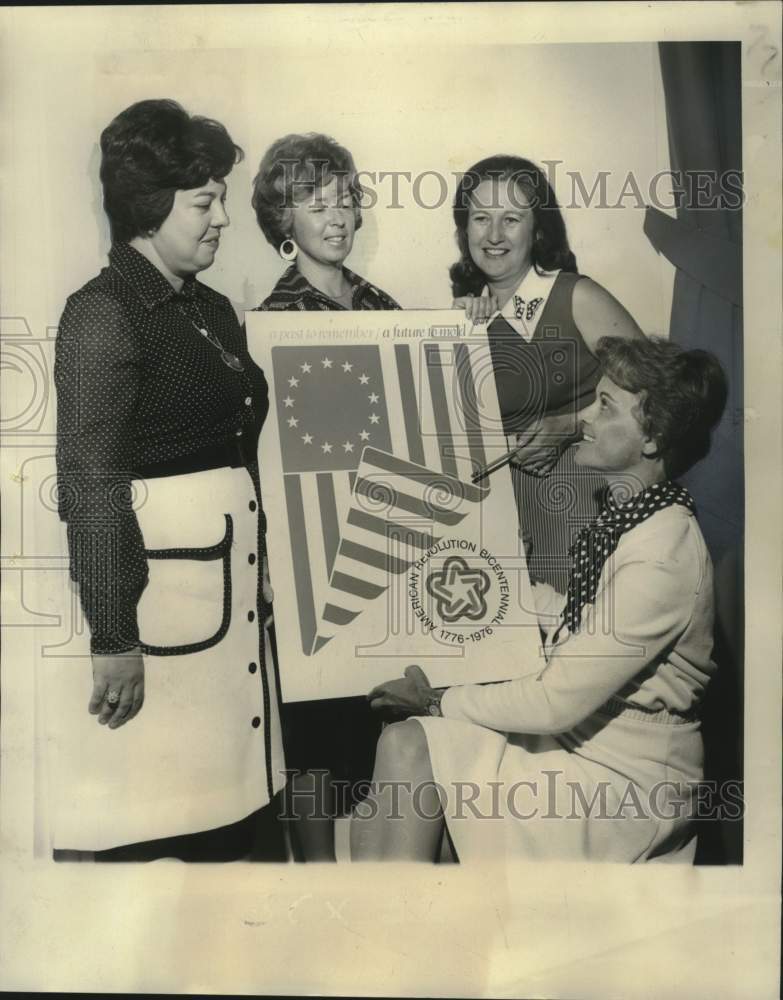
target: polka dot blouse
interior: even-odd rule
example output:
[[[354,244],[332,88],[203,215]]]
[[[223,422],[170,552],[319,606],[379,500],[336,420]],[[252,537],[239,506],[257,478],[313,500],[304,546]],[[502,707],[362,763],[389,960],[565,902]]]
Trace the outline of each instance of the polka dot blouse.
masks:
[[[245,336],[228,299],[191,277],[178,293],[144,256],[126,243],[112,246],[108,267],[68,299],[57,333],[54,376],[57,393],[57,454],[60,516],[67,524],[72,578],[78,583],[94,654],[128,650],[139,643],[136,606],[147,579],[147,564],[142,535],[130,503],[132,480],[228,466],[254,466],[259,432],[268,408],[267,387],[263,374],[248,355]],[[245,371],[236,371],[225,362],[220,349],[198,332],[204,326],[225,351],[239,359]]]

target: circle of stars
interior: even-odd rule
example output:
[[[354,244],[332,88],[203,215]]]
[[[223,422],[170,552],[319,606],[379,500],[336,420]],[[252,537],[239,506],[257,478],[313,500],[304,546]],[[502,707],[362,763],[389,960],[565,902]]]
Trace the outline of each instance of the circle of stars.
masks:
[[[319,444],[311,433],[306,430],[300,435],[303,443],[308,446],[315,445],[325,454],[332,454],[336,446],[341,448],[346,454],[353,453],[356,445],[349,440],[337,445],[325,440]],[[283,400],[284,408],[293,410],[297,399],[290,392],[299,388],[303,377],[312,373],[313,365],[305,361],[299,366],[300,376],[292,376],[287,379],[289,392]],[[359,383],[364,386],[369,386],[370,378],[365,372],[354,375],[353,370],[355,366],[346,360],[340,367],[345,374],[358,379]],[[293,413],[286,420],[289,429],[300,431],[299,420]],[[325,355],[319,363],[324,371],[334,368],[334,361]],[[371,432],[365,427],[358,434],[359,441],[362,445],[370,440]],[[368,425],[373,426],[379,425],[381,418],[375,411],[368,414]],[[368,392],[368,402],[371,407],[380,402],[380,395],[375,392]]]

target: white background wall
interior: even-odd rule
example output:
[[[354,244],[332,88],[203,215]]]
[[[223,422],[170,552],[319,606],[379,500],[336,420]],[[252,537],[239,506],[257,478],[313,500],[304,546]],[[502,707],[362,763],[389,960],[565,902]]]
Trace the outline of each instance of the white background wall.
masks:
[[[207,37],[199,47],[170,51],[171,38],[140,37],[138,47],[129,43],[118,22],[117,31],[59,51],[55,59],[42,50],[11,54],[25,61],[28,73],[13,78],[11,162],[13,208],[20,213],[6,266],[6,314],[35,312],[36,321],[55,325],[66,296],[101,268],[109,243],[98,179],[100,132],[116,113],[138,99],[164,96],[178,100],[190,111],[221,119],[247,156],[229,177],[229,210],[233,221],[214,267],[202,277],[246,309],[254,306],[270,291],[283,265],[262,237],[250,205],[251,182],[264,149],[286,131],[325,131],[350,148],[362,171],[440,171],[448,180],[447,201],[435,209],[415,205],[410,184],[400,180],[400,208],[393,209],[391,180],[378,181],[378,206],[367,212],[348,264],[390,292],[405,307],[444,307],[451,303],[447,269],[456,256],[450,207],[458,173],[483,156],[505,151],[537,160],[560,160],[554,179],[557,197],[567,207],[573,190],[567,171],[580,171],[589,189],[599,171],[610,171],[607,189],[615,202],[631,170],[645,193],[655,172],[668,166],[662,88],[655,44],[456,46],[439,49],[428,46],[361,47],[354,36],[321,47],[259,46],[212,48]],[[667,330],[673,269],[653,251],[642,231],[643,211],[630,196],[619,209],[565,207],[567,229],[581,269],[609,288],[629,309],[646,332]],[[428,205],[444,197],[438,182],[430,176],[420,190]]]

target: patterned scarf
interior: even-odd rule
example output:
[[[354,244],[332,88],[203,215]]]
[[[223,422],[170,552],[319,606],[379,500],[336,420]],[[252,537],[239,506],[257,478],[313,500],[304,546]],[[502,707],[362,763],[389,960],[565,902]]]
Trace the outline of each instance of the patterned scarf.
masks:
[[[695,514],[695,503],[687,490],[674,482],[663,482],[646,488],[623,503],[617,503],[609,491],[604,509],[591,524],[580,530],[570,550],[571,567],[566,604],[563,614],[563,623],[572,635],[579,630],[584,606],[594,602],[602,567],[616,549],[622,535],[659,511],[676,504],[682,505]]]

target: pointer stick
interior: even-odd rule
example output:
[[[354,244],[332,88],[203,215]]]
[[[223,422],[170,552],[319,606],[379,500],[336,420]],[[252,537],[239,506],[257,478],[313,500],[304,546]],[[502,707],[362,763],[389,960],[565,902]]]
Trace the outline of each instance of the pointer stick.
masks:
[[[472,477],[471,482],[475,485],[480,481],[499,469],[509,464],[519,450],[518,445],[492,462],[478,470]]]

